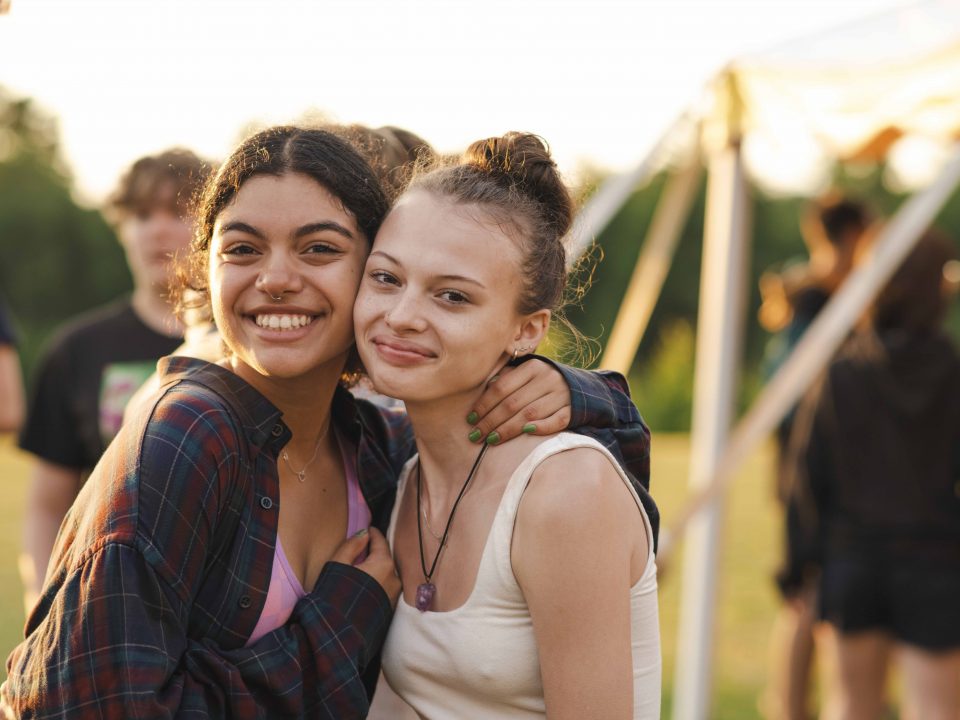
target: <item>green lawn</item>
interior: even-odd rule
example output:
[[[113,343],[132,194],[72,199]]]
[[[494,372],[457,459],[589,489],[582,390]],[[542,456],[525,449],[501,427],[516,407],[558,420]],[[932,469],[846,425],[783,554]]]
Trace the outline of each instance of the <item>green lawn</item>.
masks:
[[[777,514],[771,491],[772,450],[768,446],[751,458],[739,477],[727,507],[716,641],[714,718],[718,720],[760,718],[756,708],[767,662],[766,642],[777,600],[770,579],[778,549]],[[27,461],[13,446],[9,438],[0,438],[0,472],[8,498],[0,507],[0,603],[0,655],[5,656],[21,636],[23,621],[20,587],[16,567],[26,486]],[[654,495],[661,507],[664,528],[669,526],[686,496],[688,438],[680,435],[654,435],[652,478]],[[668,718],[680,587],[682,552],[677,552],[674,561],[660,576],[664,670],[664,717]],[[5,664],[0,677],[5,677]]]

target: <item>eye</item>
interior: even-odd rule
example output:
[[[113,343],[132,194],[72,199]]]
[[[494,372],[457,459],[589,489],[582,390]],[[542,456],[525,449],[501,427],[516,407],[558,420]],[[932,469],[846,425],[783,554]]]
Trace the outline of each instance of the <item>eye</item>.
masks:
[[[469,303],[469,298],[462,292],[455,290],[445,290],[439,293],[440,298],[449,303],[457,305]]]
[[[327,243],[313,243],[306,247],[304,253],[312,255],[331,255],[341,253],[340,249]]]
[[[221,251],[223,255],[244,256],[254,255],[258,251],[252,246],[245,243],[236,243],[227,246]]]
[[[380,270],[376,270],[369,273],[369,277],[373,280],[374,283],[382,285],[400,285],[399,281],[395,276],[388,272]]]

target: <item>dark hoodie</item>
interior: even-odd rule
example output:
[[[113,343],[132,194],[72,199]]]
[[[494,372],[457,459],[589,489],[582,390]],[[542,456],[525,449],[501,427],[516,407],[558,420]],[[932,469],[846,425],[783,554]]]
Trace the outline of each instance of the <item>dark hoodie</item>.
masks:
[[[798,414],[796,431],[797,475],[793,489],[807,531],[815,534],[814,554],[843,550],[884,554],[891,557],[960,562],[960,358],[949,339],[940,333],[911,334],[903,330],[886,330],[882,334],[864,333],[855,336],[845,345],[824,376],[805,399]]]

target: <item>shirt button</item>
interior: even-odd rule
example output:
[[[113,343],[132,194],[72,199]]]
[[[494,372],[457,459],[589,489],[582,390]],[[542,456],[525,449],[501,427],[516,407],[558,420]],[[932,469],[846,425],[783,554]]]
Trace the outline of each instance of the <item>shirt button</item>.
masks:
[[[278,437],[282,435],[284,430],[283,425],[277,422],[272,429],[271,432],[274,437]]]
[[[252,603],[251,597],[244,595],[238,601],[238,606],[242,609],[246,609],[250,607]]]
[[[268,510],[272,508],[273,504],[272,499],[267,496],[263,496],[260,500],[260,504],[262,508]]]

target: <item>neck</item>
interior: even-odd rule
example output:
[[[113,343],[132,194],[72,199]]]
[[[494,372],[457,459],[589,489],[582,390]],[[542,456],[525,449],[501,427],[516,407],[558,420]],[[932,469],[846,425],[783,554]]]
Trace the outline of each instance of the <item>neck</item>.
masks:
[[[170,303],[165,295],[160,294],[149,287],[140,286],[135,289],[131,299],[131,303],[135,313],[147,326],[156,332],[172,337],[183,337],[183,327],[177,318]]]
[[[281,378],[262,375],[232,356],[226,361],[229,368],[252,385],[273,403],[283,414],[283,419],[291,431],[292,437],[287,446],[293,453],[300,455],[302,450],[308,450],[307,457],[312,451],[320,435],[325,432],[331,419],[332,402],[343,368],[343,362],[332,362],[306,375],[294,378]],[[326,441],[333,437],[332,432],[326,431]]]
[[[481,448],[481,443],[471,443],[467,436],[471,428],[464,420],[481,393],[477,390],[471,393],[443,398],[424,403],[407,403],[406,408],[413,427],[424,479],[430,493],[435,496],[444,496],[449,492],[458,492],[463,483]]]

